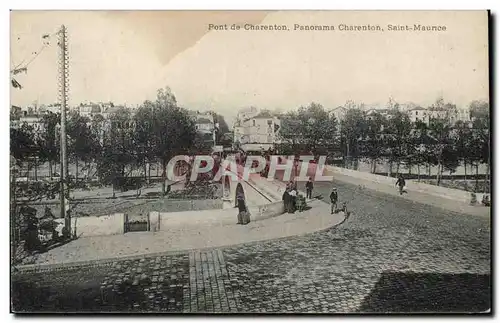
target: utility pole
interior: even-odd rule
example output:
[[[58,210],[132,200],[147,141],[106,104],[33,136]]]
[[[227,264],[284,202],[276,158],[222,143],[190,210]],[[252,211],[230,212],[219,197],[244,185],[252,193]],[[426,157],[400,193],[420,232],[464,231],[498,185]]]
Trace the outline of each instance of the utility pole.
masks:
[[[11,165],[10,169],[11,175],[11,208],[10,217],[11,223],[10,221],[11,229],[11,263],[15,262],[16,257],[17,247],[18,238],[16,232],[17,228],[16,221],[18,221],[17,215],[16,186],[17,182],[16,178],[17,172],[17,168],[14,163],[12,166],[12,156],[11,159]]]
[[[71,218],[69,210],[69,192],[67,180],[68,180],[68,170],[67,147],[66,120],[66,116],[68,96],[68,91],[69,83],[68,85],[69,70],[68,72],[69,65],[67,35],[66,27],[62,24],[59,34],[60,58],[59,56],[60,74],[59,84],[60,88],[61,112],[61,129],[60,133],[61,137],[60,142],[61,146],[60,155],[61,160],[60,167],[60,185],[61,215],[65,220],[65,232],[66,238],[71,237]]]

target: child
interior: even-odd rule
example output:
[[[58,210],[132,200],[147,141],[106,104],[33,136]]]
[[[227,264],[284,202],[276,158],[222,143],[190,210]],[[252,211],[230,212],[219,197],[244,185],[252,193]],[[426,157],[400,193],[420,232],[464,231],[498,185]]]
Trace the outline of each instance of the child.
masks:
[[[299,194],[297,198],[297,208],[299,212],[301,212],[305,209],[306,205],[306,200],[302,194]]]

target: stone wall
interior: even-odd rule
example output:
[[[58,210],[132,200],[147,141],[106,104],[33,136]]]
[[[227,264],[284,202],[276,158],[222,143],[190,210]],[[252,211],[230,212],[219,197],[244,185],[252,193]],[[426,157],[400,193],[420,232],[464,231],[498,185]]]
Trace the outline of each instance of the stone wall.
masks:
[[[123,234],[124,232],[125,217],[123,213],[117,213],[111,215],[96,217],[82,217],[72,218],[71,227],[72,232],[76,232],[76,236],[79,237],[98,236],[109,235]],[[62,236],[62,229],[64,225],[64,219],[57,219],[56,222],[60,224],[57,229]]]
[[[328,165],[324,167],[322,174],[325,176],[333,176],[333,180],[338,180],[360,184],[360,180],[368,184],[367,187],[372,189],[376,189],[377,185],[395,186],[397,179],[395,178],[348,169]],[[438,197],[459,201],[465,203],[470,203],[471,193],[463,190],[454,189],[423,183],[413,180],[406,180],[408,192],[415,191]],[[310,164],[307,175],[313,176],[316,172],[317,166],[316,164]],[[476,193],[477,199],[480,202],[484,194],[480,193]]]

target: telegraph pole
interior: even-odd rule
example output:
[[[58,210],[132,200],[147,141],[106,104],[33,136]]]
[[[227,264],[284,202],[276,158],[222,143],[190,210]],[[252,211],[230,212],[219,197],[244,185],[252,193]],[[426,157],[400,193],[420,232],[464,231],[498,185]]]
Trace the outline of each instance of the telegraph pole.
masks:
[[[69,66],[68,51],[67,32],[66,27],[62,24],[59,34],[60,58],[59,56],[60,74],[59,84],[60,88],[61,112],[61,127],[60,136],[61,134],[60,143],[61,147],[60,154],[60,185],[61,215],[65,220],[65,233],[66,237],[71,237],[71,219],[69,209],[69,191],[67,182],[68,178],[67,140],[66,127],[66,116],[68,96],[68,70]]]

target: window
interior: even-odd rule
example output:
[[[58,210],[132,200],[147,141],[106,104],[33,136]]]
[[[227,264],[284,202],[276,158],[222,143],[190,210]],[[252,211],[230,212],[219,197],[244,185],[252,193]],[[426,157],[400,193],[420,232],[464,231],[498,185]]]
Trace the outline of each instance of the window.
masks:
[[[252,120],[253,124],[253,126],[256,126],[256,121],[254,120]]]
[[[272,120],[268,120],[267,123],[269,126],[272,126]]]

